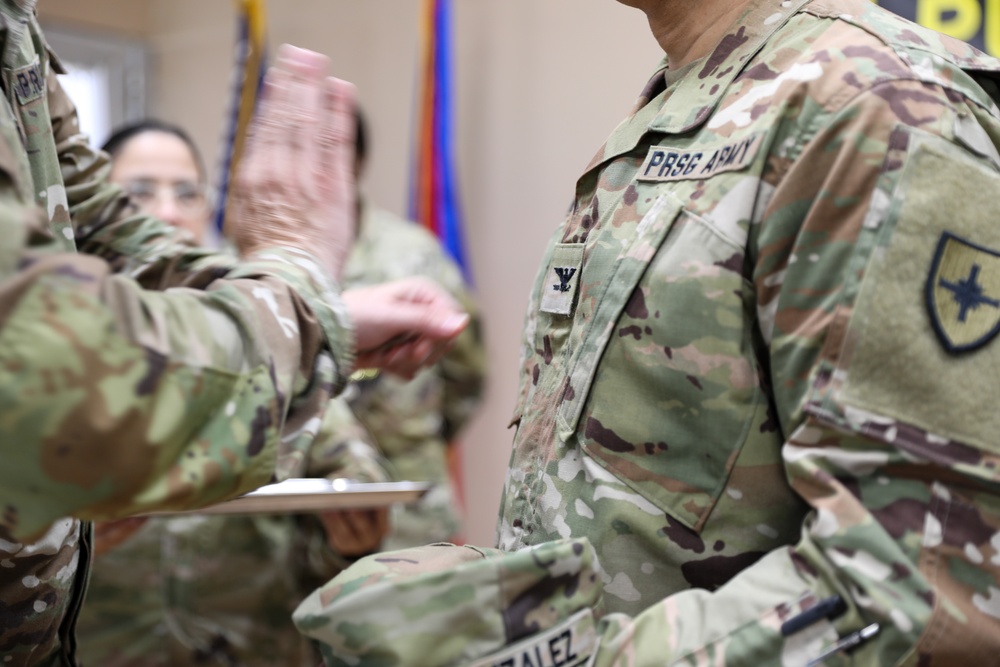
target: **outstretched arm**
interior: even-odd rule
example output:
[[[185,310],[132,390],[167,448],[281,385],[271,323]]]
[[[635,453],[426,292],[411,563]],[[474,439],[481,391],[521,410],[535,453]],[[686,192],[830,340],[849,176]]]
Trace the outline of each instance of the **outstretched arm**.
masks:
[[[0,161],[0,225],[6,240],[0,252],[0,406],[6,434],[0,446],[0,498],[6,510],[0,524],[18,538],[37,535],[59,516],[106,519],[154,509],[183,509],[219,501],[270,481],[278,449],[303,447],[314,434],[306,427],[352,370],[356,340],[367,353],[403,336],[416,342],[383,362],[407,372],[430,357],[465,325],[461,316],[442,294],[422,287],[395,286],[374,295],[358,309],[356,339],[331,274],[351,232],[338,228],[353,200],[329,201],[346,186],[326,183],[312,199],[290,201],[288,215],[277,221],[251,206],[255,200],[271,206],[274,194],[252,178],[242,180],[251,212],[242,219],[245,230],[260,230],[238,264],[194,250],[173,253],[179,246],[158,224],[129,230],[95,223],[94,233],[115,231],[96,257],[55,252],[46,213],[24,200],[16,160]],[[316,91],[314,96],[285,95],[260,118],[307,114],[321,127],[337,129],[350,114],[350,92],[333,96],[315,59],[293,52],[278,68],[278,78],[299,77],[298,86]],[[257,167],[280,141],[274,138],[248,157],[246,164],[286,195],[300,178],[317,178],[317,161],[346,163],[342,143],[325,145],[332,153],[311,151],[295,172],[279,174]],[[327,232],[335,240],[311,244],[308,238]],[[302,224],[301,239],[292,244],[294,226]],[[18,147],[10,146],[1,155],[14,155]],[[295,207],[312,206],[308,215]]]

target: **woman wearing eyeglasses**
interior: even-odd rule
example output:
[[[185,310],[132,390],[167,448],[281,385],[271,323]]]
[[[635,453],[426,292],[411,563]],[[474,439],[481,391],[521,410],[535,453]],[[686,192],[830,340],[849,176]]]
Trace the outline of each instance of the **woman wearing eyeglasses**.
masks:
[[[217,237],[210,221],[210,206],[206,173],[199,151],[187,133],[178,127],[155,120],[146,120],[122,128],[113,134],[102,148],[113,157],[113,165],[109,180],[121,186],[140,210],[175,226],[190,231],[199,244],[214,245]]]

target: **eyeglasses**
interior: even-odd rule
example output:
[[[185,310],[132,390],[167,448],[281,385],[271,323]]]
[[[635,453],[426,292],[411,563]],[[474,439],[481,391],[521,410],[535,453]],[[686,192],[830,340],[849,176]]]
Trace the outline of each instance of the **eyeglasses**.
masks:
[[[206,207],[208,199],[208,188],[203,184],[193,182],[181,181],[170,183],[164,183],[146,179],[140,179],[123,184],[123,189],[128,196],[140,209],[148,210],[154,207],[166,197],[171,198],[177,207],[183,211],[189,213],[200,212]]]

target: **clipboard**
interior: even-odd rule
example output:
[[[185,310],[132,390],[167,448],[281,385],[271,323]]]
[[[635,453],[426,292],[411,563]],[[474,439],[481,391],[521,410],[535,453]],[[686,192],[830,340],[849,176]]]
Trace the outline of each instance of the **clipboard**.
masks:
[[[416,482],[358,483],[341,479],[331,480],[320,478],[292,478],[282,482],[261,487],[254,491],[230,500],[195,510],[158,512],[148,513],[157,516],[271,514],[290,514],[311,513],[344,509],[364,509],[388,506],[398,503],[412,503],[420,499],[433,485],[429,482]]]

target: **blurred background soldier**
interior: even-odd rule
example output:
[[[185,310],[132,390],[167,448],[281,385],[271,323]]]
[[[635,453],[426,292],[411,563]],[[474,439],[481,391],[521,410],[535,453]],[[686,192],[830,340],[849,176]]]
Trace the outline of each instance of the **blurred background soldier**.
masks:
[[[350,512],[353,521],[338,512],[337,520],[354,529],[347,539],[331,536],[336,553],[327,546],[321,527],[307,517],[279,516],[240,517],[196,516],[123,520],[96,524],[96,553],[85,603],[78,621],[79,654],[83,664],[102,667],[197,665],[314,667],[321,658],[292,625],[290,613],[317,580],[332,577],[333,552],[349,558],[372,551],[386,531],[383,512]],[[138,211],[189,231],[200,243],[216,237],[212,228],[205,167],[193,142],[181,128],[152,119],[119,128],[102,147],[113,159],[109,181],[123,188]],[[304,455],[287,461],[284,472],[289,477],[329,477],[371,482],[389,479],[367,431],[354,419],[343,399],[332,399],[324,417],[324,425]]]
[[[361,287],[414,276],[428,277],[443,286],[470,315],[470,324],[436,365],[426,368],[409,380],[385,375],[374,369],[363,369],[356,373],[344,395],[358,418],[367,427],[400,480],[433,482],[436,486],[416,504],[394,507],[389,534],[382,547],[389,549],[458,539],[460,527],[459,499],[449,475],[449,447],[472,416],[481,400],[486,366],[486,356],[475,302],[460,270],[435,237],[424,228],[381,209],[365,197],[359,195],[356,239],[341,278],[346,287]],[[370,151],[366,119],[359,110],[355,118],[356,133],[355,172],[359,183]],[[469,443],[469,456],[475,457],[475,443]],[[338,526],[328,522],[330,532],[341,532]]]

